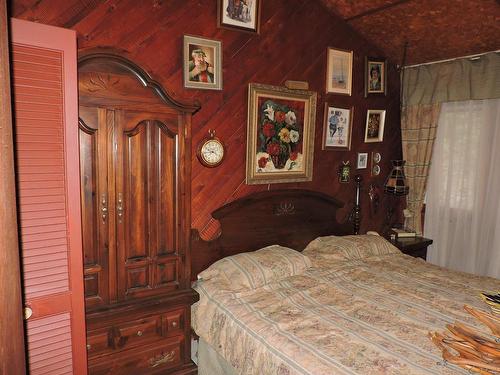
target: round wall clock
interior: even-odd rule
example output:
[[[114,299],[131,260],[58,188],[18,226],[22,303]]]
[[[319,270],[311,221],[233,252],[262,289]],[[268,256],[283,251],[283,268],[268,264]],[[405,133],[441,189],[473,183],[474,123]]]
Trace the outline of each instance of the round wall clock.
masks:
[[[223,144],[215,135],[215,130],[209,130],[209,136],[204,138],[199,144],[197,148],[197,156],[201,164],[207,167],[215,167],[221,164],[224,158],[225,154],[225,148]]]

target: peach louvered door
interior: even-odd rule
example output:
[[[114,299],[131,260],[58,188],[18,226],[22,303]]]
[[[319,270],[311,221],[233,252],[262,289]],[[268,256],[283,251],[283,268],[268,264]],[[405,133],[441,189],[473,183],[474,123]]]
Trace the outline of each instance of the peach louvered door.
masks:
[[[77,119],[76,37],[73,31],[13,19],[11,24],[12,36],[12,66],[19,215],[25,304],[29,317],[26,325],[29,372],[33,375],[86,374],[85,330],[83,296],[80,213],[79,198],[79,173]]]

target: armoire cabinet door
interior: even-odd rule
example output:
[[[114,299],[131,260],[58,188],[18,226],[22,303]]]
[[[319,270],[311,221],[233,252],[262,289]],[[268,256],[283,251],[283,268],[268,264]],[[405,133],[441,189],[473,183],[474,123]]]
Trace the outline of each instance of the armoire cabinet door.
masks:
[[[179,137],[176,126],[168,127],[169,123],[176,124],[176,117],[169,118],[163,115],[125,111],[118,111],[115,115],[115,124],[117,141],[116,162],[116,212],[118,272],[118,287],[119,299],[145,296],[179,288],[179,270],[181,259],[179,252],[178,224],[178,181]]]
[[[104,109],[80,106],[79,113],[80,176],[81,196],[83,246],[84,252],[84,277],[86,306],[88,308],[109,303],[109,257],[113,256],[110,252],[109,230],[110,222],[114,222],[112,215],[112,204],[110,207],[108,188],[108,162],[110,162],[108,144],[112,144],[112,137],[108,140],[109,133],[107,123],[108,112]]]

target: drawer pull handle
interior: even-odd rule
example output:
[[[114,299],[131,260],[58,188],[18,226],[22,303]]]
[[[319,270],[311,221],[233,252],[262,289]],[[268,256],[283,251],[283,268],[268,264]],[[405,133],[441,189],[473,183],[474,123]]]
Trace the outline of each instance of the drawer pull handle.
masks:
[[[86,347],[87,350],[90,350],[91,349],[91,345],[89,344],[87,344]]]
[[[173,328],[176,328],[178,325],[179,324],[175,321],[173,321],[171,325],[172,325]]]
[[[159,357],[151,358],[149,362],[151,367],[156,367],[162,364],[170,362],[173,362],[175,358],[175,350],[173,350],[169,353],[162,353]]]
[[[141,337],[143,334],[143,332],[139,330],[138,332],[137,330],[137,336]]]

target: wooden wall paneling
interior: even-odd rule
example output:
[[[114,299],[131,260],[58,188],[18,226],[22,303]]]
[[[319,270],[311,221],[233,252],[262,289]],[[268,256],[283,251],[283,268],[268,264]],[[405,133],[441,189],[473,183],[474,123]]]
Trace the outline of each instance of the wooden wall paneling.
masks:
[[[76,37],[73,31],[12,19],[12,55],[16,144],[21,241],[25,302],[34,313],[27,323],[27,343],[30,374],[86,374],[85,325],[84,318],[80,207],[78,150],[76,64]]]
[[[25,355],[21,289],[20,265],[18,241],[16,195],[14,167],[14,155],[10,84],[8,29],[8,23],[6,5],[6,1],[0,1],[0,145],[1,149],[0,156],[0,209],[0,267],[0,317],[0,373],[6,375],[22,375],[26,374],[25,363]]]
[[[223,204],[250,193],[270,188],[301,187],[333,194],[348,203],[345,209],[338,211],[345,216],[354,199],[354,183],[338,184],[336,172],[342,160],[350,160],[353,174],[362,173],[365,187],[372,183],[381,185],[389,171],[390,159],[401,158],[399,120],[399,75],[391,62],[388,77],[388,96],[364,98],[364,56],[384,56],[381,51],[361,36],[339,17],[332,15],[322,3],[303,0],[280,0],[263,2],[260,34],[250,34],[228,29],[217,28],[215,1],[209,4],[194,0],[165,2],[96,2],[95,8],[80,20],[75,21],[73,28],[77,31],[80,48],[111,47],[120,50],[154,75],[175,97],[197,99],[202,108],[193,118],[192,143],[194,147],[212,128],[227,145],[227,157],[221,166],[210,170],[201,166],[191,150],[192,186],[192,210],[191,225],[201,230],[203,237],[216,235],[218,227],[209,214]],[[318,92],[314,171],[313,182],[298,184],[275,184],[260,186],[245,186],[247,96],[248,82],[256,82],[279,85],[288,79],[309,81],[310,89]],[[222,91],[184,89],[182,78],[182,39],[185,34],[196,35],[221,40],[223,44],[223,74],[224,86]],[[353,140],[351,150],[346,152],[322,151],[320,146],[323,123],[323,110],[325,101],[338,106],[354,106]],[[328,47],[353,49],[355,58],[352,96],[325,94],[326,51]],[[366,109],[387,109],[387,116],[384,142],[369,144],[363,143]],[[368,170],[355,171],[356,152],[371,152],[376,150],[382,154],[381,175],[373,178]],[[368,217],[367,191],[364,187],[361,198],[363,213],[361,231],[382,229],[386,199],[382,195],[379,215]],[[51,9],[47,15],[39,11],[36,16],[57,19],[58,9]],[[61,21],[72,18],[65,14],[60,14]],[[151,22],[136,19],[134,13]],[[25,0],[14,0],[21,5]]]

